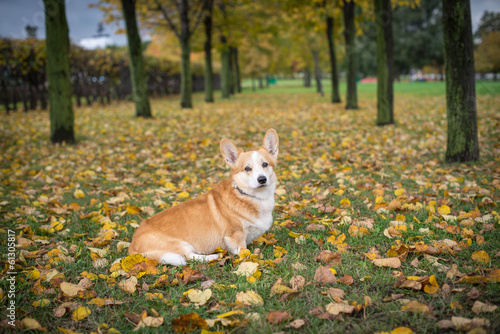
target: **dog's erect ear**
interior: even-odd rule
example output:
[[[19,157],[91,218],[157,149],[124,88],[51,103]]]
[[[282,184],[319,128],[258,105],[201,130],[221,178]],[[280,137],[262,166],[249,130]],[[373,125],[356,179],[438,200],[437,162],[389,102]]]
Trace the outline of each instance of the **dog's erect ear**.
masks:
[[[231,140],[225,138],[221,140],[220,145],[220,150],[221,154],[225,161],[229,166],[233,167],[237,160],[238,156],[241,152],[233,143]]]
[[[277,132],[273,129],[271,128],[266,132],[263,143],[263,147],[270,153],[273,158],[277,160],[278,155],[279,151],[278,149],[279,143],[279,138]]]

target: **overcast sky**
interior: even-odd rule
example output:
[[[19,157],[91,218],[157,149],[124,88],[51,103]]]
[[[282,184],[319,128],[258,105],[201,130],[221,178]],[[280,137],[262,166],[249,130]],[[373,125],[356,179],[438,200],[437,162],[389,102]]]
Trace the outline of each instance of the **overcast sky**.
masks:
[[[104,43],[122,45],[126,44],[126,36],[123,34],[113,34],[117,29],[116,24],[107,25],[104,32],[110,35],[108,39],[104,38],[96,39],[92,37],[97,34],[98,23],[104,18],[102,12],[95,8],[88,8],[88,4],[97,3],[97,0],[66,0],[66,12],[69,29],[70,38],[75,43],[90,47],[100,46]],[[40,39],[45,37],[43,2],[42,0],[0,0],[0,37],[25,38],[26,34],[24,28],[27,24],[38,27],[37,35]],[[500,1],[496,0],[471,0],[471,9],[473,29],[475,31],[482,15],[485,10],[500,12]]]

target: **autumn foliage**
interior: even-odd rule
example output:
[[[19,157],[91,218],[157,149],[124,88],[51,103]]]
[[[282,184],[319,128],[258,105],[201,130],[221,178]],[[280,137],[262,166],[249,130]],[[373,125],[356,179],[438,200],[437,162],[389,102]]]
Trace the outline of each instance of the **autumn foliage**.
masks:
[[[374,125],[376,101],[372,95],[362,95],[360,110],[353,113],[310,94],[245,94],[213,106],[199,101],[191,111],[179,110],[176,99],[153,100],[155,119],[134,119],[132,103],[113,104],[104,108],[80,108],[76,114],[78,145],[47,146],[48,116],[41,111],[31,113],[28,123],[25,115],[16,112],[4,117],[1,127],[2,176],[0,209],[3,221],[1,247],[6,250],[8,230],[15,231],[16,257],[12,266],[3,258],[0,297],[4,303],[10,301],[6,280],[10,271],[16,271],[16,327],[57,333],[114,333],[145,329],[183,333],[238,332],[254,333],[305,330],[309,332],[383,332],[406,333],[427,331],[474,332],[499,332],[498,310],[500,287],[499,233],[500,165],[498,95],[478,95],[479,135],[483,154],[481,164],[443,164],[445,129],[444,96],[424,97],[401,93],[395,101],[401,124],[380,129]],[[205,192],[228,173],[218,152],[218,143],[221,137],[233,138],[236,144],[259,143],[265,129],[275,127],[280,134],[280,158],[273,227],[237,256],[218,248],[219,260],[208,264],[191,263],[183,267],[164,266],[139,255],[128,256],[127,247],[140,221],[166,208]],[[4,313],[2,327],[10,328]]]

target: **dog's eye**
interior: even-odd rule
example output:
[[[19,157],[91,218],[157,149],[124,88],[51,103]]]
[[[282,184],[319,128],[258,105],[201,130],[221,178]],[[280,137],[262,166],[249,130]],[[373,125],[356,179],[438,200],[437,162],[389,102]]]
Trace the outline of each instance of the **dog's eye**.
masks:
[[[246,172],[248,172],[252,171],[252,168],[248,166],[246,166],[245,169]]]
[[[263,166],[264,168],[268,166],[268,164],[269,163],[265,162],[262,164],[262,168]]]

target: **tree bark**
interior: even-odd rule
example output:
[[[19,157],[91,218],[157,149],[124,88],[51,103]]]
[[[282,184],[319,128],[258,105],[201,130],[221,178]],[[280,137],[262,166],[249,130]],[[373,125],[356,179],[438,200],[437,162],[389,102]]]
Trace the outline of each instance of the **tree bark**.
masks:
[[[347,71],[347,86],[346,105],[346,109],[358,109],[357,97],[356,76],[357,66],[355,44],[355,26],[354,22],[355,14],[355,4],[354,0],[343,0],[344,5],[343,9],[344,23],[345,27],[344,32],[346,53]]]
[[[69,49],[70,43],[68,33],[68,28],[65,11],[65,2],[57,0],[44,0],[46,35],[47,75],[49,86],[50,126],[50,138],[53,143],[75,143],[74,128],[74,113],[72,107],[69,59]]]
[[[332,16],[327,16],[326,21],[327,26],[326,31],[328,41],[331,71],[332,96],[331,94],[332,103],[340,103],[341,101],[339,90],[338,73],[337,68],[337,64],[335,52],[334,37],[334,20]]]
[[[309,66],[306,66],[304,70],[304,87],[308,87],[307,88],[311,87],[311,72]]]
[[[204,76],[205,84],[205,102],[214,102],[213,85],[213,80],[212,57],[211,53],[212,47],[212,20],[213,4],[213,0],[206,0],[204,3],[204,7],[205,15],[204,19],[205,37],[206,38],[204,46],[205,54],[205,78]]]
[[[318,93],[322,96],[324,96],[324,93],[322,85],[321,76],[321,70],[319,62],[320,62],[319,57],[319,50],[315,49],[312,49],[313,60],[314,64],[314,70],[316,85],[316,89]]]
[[[234,95],[235,93],[235,82],[234,67],[233,48],[234,47],[229,46],[229,51],[228,49],[229,55],[228,54],[229,60],[229,85],[230,95]]]
[[[238,59],[238,48],[236,47],[232,47],[232,52],[233,65],[232,69],[233,69],[234,78],[235,92],[240,93],[241,93],[242,90],[241,85],[240,71]]]
[[[229,98],[230,94],[230,82],[231,78],[230,73],[230,53],[226,38],[223,34],[221,37],[222,50],[221,48],[221,91],[223,99]]]
[[[374,0],[375,10],[375,17],[377,45],[377,119],[376,124],[380,126],[390,124],[394,124],[393,101],[394,64],[393,38],[392,25],[392,12],[390,0]]]
[[[447,137],[446,162],[457,162],[474,161],[479,159],[479,151],[476,106],[474,61],[470,3],[470,0],[443,0],[443,25],[445,60],[447,119]]]
[[[181,108],[192,108],[192,79],[190,63],[190,42],[189,19],[189,0],[181,0],[180,5],[180,12],[181,30],[180,34],[181,54]]]
[[[132,84],[133,96],[136,108],[136,116],[148,118],[152,116],[149,100],[147,84],[147,77],[145,72],[142,51],[142,47],[137,24],[136,15],[135,0],[121,0],[127,33],[128,45],[130,61],[130,71]]]

